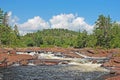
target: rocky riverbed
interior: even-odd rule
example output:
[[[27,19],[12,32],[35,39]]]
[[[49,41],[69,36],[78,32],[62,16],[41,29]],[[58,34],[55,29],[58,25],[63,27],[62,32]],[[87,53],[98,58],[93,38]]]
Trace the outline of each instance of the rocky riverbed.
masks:
[[[38,58],[38,55],[37,57],[32,55],[24,54],[16,54],[16,52],[20,51],[24,53],[24,52],[29,51],[33,51],[37,52],[35,51],[46,52],[51,52],[58,56],[62,56],[57,54],[55,53],[59,53],[66,58],[71,58],[69,59],[74,58],[72,59],[79,58],[84,58],[84,57],[77,54],[75,53],[77,52],[83,55],[88,56],[91,58],[91,57],[95,57],[96,59],[96,57],[100,58],[105,57],[110,60],[107,60],[109,61],[103,62],[102,61],[101,66],[108,69],[109,70],[110,70],[109,74],[101,76],[102,80],[106,79],[107,80],[111,80],[116,79],[114,80],[119,80],[120,74],[120,49],[112,49],[108,50],[98,49],[86,48],[82,49],[66,48],[62,48],[57,47],[53,48],[18,48],[14,49],[10,48],[3,48],[5,49],[1,48],[0,51],[0,66],[2,67],[9,67],[6,70],[10,70],[11,72],[11,69],[14,71],[13,69],[18,68],[16,69],[21,68],[25,68],[26,69],[31,67],[27,66],[24,65],[28,65],[30,59],[31,60]],[[47,60],[43,61],[45,62],[44,64],[45,66],[50,65],[48,66],[52,65],[53,66],[58,65],[59,61],[60,60],[56,59],[52,60]],[[20,63],[21,65],[21,67],[17,67],[9,68],[12,64],[17,64]],[[97,60],[93,59],[95,60],[90,61],[94,64],[98,63]],[[6,79],[6,78],[3,80],[16,80],[12,78],[13,79]],[[36,61],[36,64],[40,63],[42,61]],[[77,79],[69,77],[72,78],[68,80],[75,80]],[[30,79],[33,80],[40,80],[36,78],[34,79]],[[64,64],[68,64],[69,63],[63,62]],[[93,78],[89,79],[86,80],[93,80]],[[6,72],[5,74],[4,72],[5,76],[7,76]],[[38,67],[38,66],[40,67],[39,65],[35,67],[39,68]],[[13,73],[15,75],[14,73],[16,72],[12,72],[11,74]],[[66,80],[68,79],[62,79],[62,80]],[[43,79],[46,80],[50,80],[48,79]],[[22,72],[22,69],[21,70],[20,72]],[[75,72],[76,74],[78,73],[76,72]],[[28,79],[29,80],[28,77],[26,80]],[[58,80],[61,80],[61,77],[60,79]],[[0,75],[1,76],[2,76],[4,75]],[[79,78],[82,80],[80,77]],[[72,74],[71,72],[70,74]],[[81,75],[80,73],[79,75]],[[49,73],[49,70],[48,71]],[[26,72],[25,73],[26,75]]]

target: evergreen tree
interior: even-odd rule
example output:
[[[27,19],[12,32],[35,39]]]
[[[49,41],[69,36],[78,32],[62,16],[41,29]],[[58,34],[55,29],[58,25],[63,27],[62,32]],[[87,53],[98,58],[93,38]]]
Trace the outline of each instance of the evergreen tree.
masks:
[[[81,33],[79,32],[77,39],[77,46],[78,48],[82,48],[87,47],[87,32],[85,30]]]
[[[8,26],[9,26],[8,20],[9,22],[9,17],[7,12],[5,12],[3,18],[3,23],[2,21],[3,25]]]
[[[14,32],[17,37],[20,38],[19,29],[18,31],[18,26],[16,24],[14,27]]]
[[[40,34],[36,33],[35,35],[34,33],[34,39],[33,39],[35,43],[36,46],[39,47],[41,46],[39,45],[43,44],[43,41],[41,36],[40,35]]]
[[[112,38],[110,42],[110,48],[120,48],[120,24],[116,23],[113,23],[111,31],[111,38]]]
[[[105,15],[100,15],[96,22],[96,27],[94,31],[95,36],[96,34],[97,41],[96,45],[99,46],[108,48],[111,46],[109,45],[111,38],[110,34],[111,32],[110,33],[111,29],[110,31],[111,27],[112,22],[111,24],[111,19],[108,15],[108,17],[103,16]]]
[[[3,11],[0,7],[0,24],[4,23],[3,22],[3,14],[4,16]]]

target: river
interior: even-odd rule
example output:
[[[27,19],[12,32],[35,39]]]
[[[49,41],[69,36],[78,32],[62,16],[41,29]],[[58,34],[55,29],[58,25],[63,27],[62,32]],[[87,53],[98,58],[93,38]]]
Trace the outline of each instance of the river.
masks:
[[[89,66],[83,68],[83,66],[77,65],[54,65],[50,66],[42,65],[38,65],[36,66],[17,66],[11,67],[4,69],[0,69],[0,80],[105,80],[100,76],[106,75],[104,74],[108,74],[108,71],[102,68],[89,67]]]

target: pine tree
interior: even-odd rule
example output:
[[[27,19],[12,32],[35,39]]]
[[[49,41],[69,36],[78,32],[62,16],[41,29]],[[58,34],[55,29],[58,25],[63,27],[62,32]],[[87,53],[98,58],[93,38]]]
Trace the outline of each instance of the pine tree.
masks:
[[[8,26],[9,26],[9,22],[8,24],[9,20],[9,17],[7,12],[6,11],[3,17],[3,23],[2,21],[3,25]]]
[[[110,34],[111,25],[112,25],[110,16],[107,17],[103,15],[100,15],[96,22],[96,29],[94,31],[95,36],[96,34],[97,40],[97,46],[99,46],[106,47],[106,48],[110,47],[109,43],[111,39]]]
[[[3,22],[3,11],[0,7],[0,24],[4,23]]]
[[[14,31],[15,35],[19,38],[20,36],[19,32],[18,27],[16,24],[14,27]]]

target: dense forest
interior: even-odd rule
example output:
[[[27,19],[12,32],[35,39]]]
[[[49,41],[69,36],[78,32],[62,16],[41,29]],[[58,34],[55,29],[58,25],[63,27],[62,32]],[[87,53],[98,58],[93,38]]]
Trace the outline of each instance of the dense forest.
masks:
[[[93,33],[89,34],[85,30],[81,32],[82,31],[74,32],[76,31],[72,31],[65,29],[50,29],[38,30],[37,32],[31,33],[27,33],[26,35],[22,36],[19,34],[18,26],[16,25],[15,25],[11,27],[8,23],[8,19],[7,12],[4,13],[1,8],[0,11],[0,47],[52,47],[56,46],[61,47],[74,47],[79,48],[90,47],[94,48],[98,47],[105,48],[120,48],[120,24],[114,21],[113,23],[112,18],[111,20],[110,16],[99,15],[97,20],[96,20],[94,28]]]

